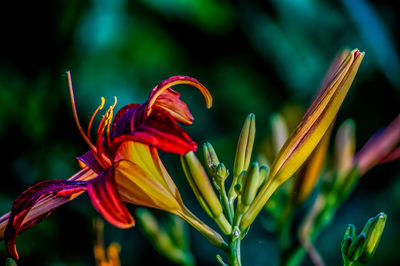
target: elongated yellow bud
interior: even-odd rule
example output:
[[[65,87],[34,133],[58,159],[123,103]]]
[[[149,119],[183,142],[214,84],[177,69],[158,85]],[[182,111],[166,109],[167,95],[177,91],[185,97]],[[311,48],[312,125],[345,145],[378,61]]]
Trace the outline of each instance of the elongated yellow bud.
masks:
[[[234,176],[239,176],[242,171],[247,169],[250,163],[255,135],[255,115],[250,113],[246,119],[241,132],[238,142],[235,158],[234,164],[233,171]]]
[[[312,104],[294,131],[280,151],[271,167],[270,179],[261,187],[260,191],[241,221],[242,228],[247,228],[253,221],[272,194],[279,186],[294,174],[310,155],[333,122],[342,103],[352,83],[364,55],[365,54],[356,49],[351,52],[345,51],[339,55],[339,60],[335,61],[329,72],[317,97]]]
[[[209,169],[209,171],[215,172],[216,168],[219,164],[220,163],[217,155],[212,145],[208,142],[205,142],[203,146],[203,150],[205,162],[206,162]]]
[[[255,197],[258,189],[259,179],[260,178],[259,171],[259,167],[257,162],[251,164],[244,178],[243,183],[243,192],[241,200],[244,205],[248,206],[251,204]]]
[[[221,204],[201,163],[193,152],[190,152],[185,155],[181,157],[181,161],[183,169],[191,187],[194,192],[196,197],[203,208],[211,218],[213,218],[220,227],[225,234],[229,234],[231,230],[231,226],[224,216]]]
[[[335,142],[335,167],[338,172],[338,176],[341,177],[345,176],[352,168],[353,158],[355,150],[355,124],[353,120],[349,119],[341,124],[337,132]]]

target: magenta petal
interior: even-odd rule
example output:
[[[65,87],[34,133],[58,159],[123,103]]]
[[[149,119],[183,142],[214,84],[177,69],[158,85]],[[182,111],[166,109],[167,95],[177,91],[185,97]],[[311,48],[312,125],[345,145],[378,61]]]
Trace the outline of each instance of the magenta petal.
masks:
[[[125,205],[122,201],[118,191],[114,176],[115,171],[113,167],[109,167],[96,178],[88,182],[87,189],[91,200],[93,205],[98,212],[109,222],[115,226],[122,228],[126,228],[130,227],[134,225],[134,220]]]
[[[86,153],[79,157],[77,157],[77,161],[78,160],[87,166],[96,173],[98,174],[102,172],[104,170],[103,168],[96,159],[91,151],[86,152]]]
[[[197,145],[189,136],[185,131],[181,129],[175,120],[169,114],[162,110],[155,108],[147,119],[128,136],[125,135],[115,139],[114,143],[117,147],[122,141],[131,140],[153,146],[160,150],[167,152],[183,155],[190,151],[194,151],[197,149]]]
[[[4,235],[4,240],[8,251],[13,258],[17,260],[19,257],[16,248],[16,238],[19,233],[38,223],[50,214],[55,209],[50,209],[45,213],[24,224],[23,223],[26,216],[35,204],[43,198],[49,195],[57,195],[61,197],[67,197],[73,194],[87,190],[86,189],[86,182],[57,180],[53,180],[49,181],[43,181],[29,188],[20,195],[15,201],[12,208]]]
[[[115,138],[119,136],[129,134],[134,130],[133,125],[143,119],[144,109],[144,105],[134,104],[128,104],[120,109],[117,113],[114,119],[112,126],[112,138]],[[138,109],[142,110],[139,115],[137,111]]]

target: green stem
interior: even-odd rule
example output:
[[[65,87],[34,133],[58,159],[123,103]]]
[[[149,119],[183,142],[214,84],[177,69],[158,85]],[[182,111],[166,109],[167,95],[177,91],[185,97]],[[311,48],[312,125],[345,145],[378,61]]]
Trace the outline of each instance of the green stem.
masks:
[[[229,240],[229,247],[227,255],[229,262],[230,266],[241,266],[241,255],[240,251],[241,243],[241,235],[240,230],[236,226],[232,233]]]
[[[233,215],[234,211],[233,209],[233,205],[229,203],[228,197],[226,193],[225,184],[224,182],[221,182],[220,186],[220,190],[219,192],[221,200],[222,206],[223,204],[223,208],[226,212],[226,216],[227,215],[230,222],[231,224],[233,221]]]

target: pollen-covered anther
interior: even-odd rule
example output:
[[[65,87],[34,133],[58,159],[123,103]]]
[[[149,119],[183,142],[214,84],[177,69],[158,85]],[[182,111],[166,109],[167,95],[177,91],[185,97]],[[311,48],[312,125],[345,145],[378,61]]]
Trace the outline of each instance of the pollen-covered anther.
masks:
[[[103,97],[101,97],[101,103],[94,112],[90,120],[88,127],[87,135],[89,140],[90,140],[90,137],[91,127],[95,117],[97,115],[98,111],[102,110],[104,106],[105,102],[105,98]]]
[[[101,121],[100,122],[98,129],[98,133],[96,141],[97,153],[101,160],[103,164],[104,164],[108,166],[112,165],[110,160],[105,153],[103,149],[103,134],[106,128],[107,128],[106,134],[106,138],[109,146],[111,145],[110,134],[110,126],[112,122],[113,114],[113,110],[115,107],[117,103],[117,97],[114,97],[114,104],[109,107],[109,108],[104,115]]]

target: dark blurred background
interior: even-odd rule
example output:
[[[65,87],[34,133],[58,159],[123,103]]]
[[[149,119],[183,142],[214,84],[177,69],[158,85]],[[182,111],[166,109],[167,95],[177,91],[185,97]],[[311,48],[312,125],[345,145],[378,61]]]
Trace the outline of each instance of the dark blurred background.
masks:
[[[257,121],[257,147],[268,134],[270,114],[294,103],[305,109],[311,102],[332,59],[343,48],[358,48],[366,53],[358,74],[338,116],[337,125],[347,118],[353,118],[357,125],[357,149],[361,147],[374,132],[390,123],[399,114],[400,96],[399,31],[399,11],[388,1],[345,0],[339,1],[295,0],[250,1],[180,0],[129,0],[3,1],[0,10],[1,45],[0,50],[0,135],[1,146],[0,213],[9,211],[13,201],[23,190],[39,181],[50,179],[66,179],[79,169],[74,158],[88,150],[74,123],[69,100],[65,71],[71,70],[81,122],[86,125],[101,96],[106,97],[106,104],[112,104],[114,95],[118,97],[117,108],[129,103],[143,103],[155,85],[172,75],[188,75],[196,78],[210,90],[214,98],[214,107],[207,111],[200,94],[192,88],[178,87],[195,117],[195,124],[186,130],[199,144],[210,140],[227,166],[232,167],[236,142],[243,121],[250,112],[255,113]],[[388,214],[387,226],[372,265],[396,265],[400,260],[398,241],[400,237],[400,169],[398,161],[375,168],[362,178],[357,188],[338,213],[330,227],[322,233],[316,244],[329,266],[341,264],[340,242],[347,224],[353,222],[359,231],[367,219],[382,211]],[[23,234],[17,240],[22,265],[94,265],[92,219],[98,215],[85,195],[70,203],[60,208],[42,223]],[[138,229],[120,230],[106,224],[105,242],[118,241],[122,247],[121,258],[123,265],[141,265],[155,263],[172,264],[156,253]],[[274,237],[264,231],[257,220],[243,244],[243,265],[277,265],[278,255]],[[184,178],[177,156],[163,155],[168,169],[178,185],[188,206],[198,215],[211,223],[201,212]],[[199,265],[216,265],[216,252],[199,233],[191,230],[192,249]],[[6,258],[5,247],[0,244],[0,262]],[[303,265],[312,265],[307,258]]]

